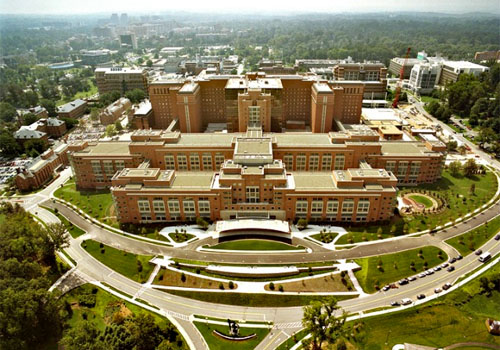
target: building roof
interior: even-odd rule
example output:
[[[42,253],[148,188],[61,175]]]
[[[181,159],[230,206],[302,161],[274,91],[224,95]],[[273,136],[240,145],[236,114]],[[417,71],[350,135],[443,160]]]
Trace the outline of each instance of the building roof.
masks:
[[[391,120],[401,122],[401,119],[397,112],[393,109],[389,108],[362,108],[362,115],[363,119],[365,119],[373,121],[378,120]]]
[[[486,70],[489,68],[488,67],[474,63],[466,61],[444,61],[444,65],[451,67],[455,69],[469,69],[473,68],[474,69],[479,69]]]
[[[77,99],[73,101],[60,106],[58,108],[57,112],[60,113],[69,113],[74,110],[86,104],[87,102],[81,99]]]
[[[129,146],[130,142],[100,142],[89,146],[83,150],[75,153],[75,155],[83,155],[81,154],[97,156],[104,155],[128,155],[130,154],[129,150]]]
[[[47,133],[36,130],[37,125],[39,124],[36,122],[28,126],[21,126],[21,128],[14,133],[14,138],[19,139],[39,139],[45,136],[46,134]]]
[[[65,124],[65,122],[57,118],[47,118],[47,126],[60,126],[64,124]]]
[[[225,89],[245,89],[249,88],[254,89],[282,89],[283,87],[280,78],[259,78],[254,80],[250,80],[243,77],[238,78],[231,78],[228,80]]]
[[[171,189],[176,190],[210,190],[214,174],[213,172],[189,172],[175,171],[175,177],[171,186]]]
[[[292,173],[295,184],[295,189],[299,191],[318,190],[331,190],[336,188],[333,178],[332,172],[294,172]]]

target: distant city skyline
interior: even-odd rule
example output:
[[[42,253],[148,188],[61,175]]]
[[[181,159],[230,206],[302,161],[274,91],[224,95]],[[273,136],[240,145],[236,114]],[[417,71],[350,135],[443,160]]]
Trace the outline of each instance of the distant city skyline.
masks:
[[[292,0],[276,0],[272,1],[256,0],[249,2],[240,2],[232,0],[217,0],[209,2],[200,0],[192,0],[188,6],[183,2],[171,2],[167,3],[150,0],[137,1],[113,0],[102,1],[96,0],[89,0],[82,2],[55,0],[24,0],[10,1],[2,0],[0,4],[0,12],[4,14],[67,14],[118,13],[127,12],[131,14],[157,14],[163,12],[183,11],[197,13],[201,12],[234,13],[242,14],[247,13],[268,13],[315,12],[333,13],[344,12],[395,12],[406,11],[456,13],[479,12],[486,12],[500,15],[500,2],[496,0],[477,0],[473,1],[467,0],[421,0],[417,2],[404,2],[397,0],[384,0],[380,1],[358,0],[345,1],[333,0],[319,0],[306,7],[304,1]]]

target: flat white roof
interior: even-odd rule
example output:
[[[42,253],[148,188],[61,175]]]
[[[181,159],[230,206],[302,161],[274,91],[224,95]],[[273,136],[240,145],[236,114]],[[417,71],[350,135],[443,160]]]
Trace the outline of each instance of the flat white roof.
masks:
[[[444,64],[445,65],[455,68],[463,69],[468,68],[485,69],[489,68],[488,67],[470,62],[466,61],[445,61]]]
[[[390,108],[362,108],[362,115],[365,119],[372,120],[392,120],[396,121],[401,122],[401,118],[400,117],[396,111]]]

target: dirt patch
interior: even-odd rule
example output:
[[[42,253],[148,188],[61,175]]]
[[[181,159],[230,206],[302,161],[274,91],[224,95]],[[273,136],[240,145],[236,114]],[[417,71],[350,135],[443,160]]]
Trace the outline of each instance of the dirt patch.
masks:
[[[287,282],[281,283],[278,281],[274,283],[275,287],[275,291],[279,291],[279,285],[283,286],[283,290],[289,292],[343,292],[354,291],[352,284],[347,275],[346,275],[343,280],[340,274],[330,274],[328,275],[314,278],[304,279],[292,282]],[[268,283],[265,287],[266,290],[271,290]]]
[[[225,282],[221,282],[215,280],[204,278],[199,277],[188,274],[184,274],[184,279],[182,273],[168,269],[162,269],[159,273],[155,283],[161,285],[170,286],[174,286],[190,288],[217,289],[220,289],[220,283],[222,283],[224,289],[229,289],[229,283]],[[233,290],[237,288],[237,284],[234,282]]]

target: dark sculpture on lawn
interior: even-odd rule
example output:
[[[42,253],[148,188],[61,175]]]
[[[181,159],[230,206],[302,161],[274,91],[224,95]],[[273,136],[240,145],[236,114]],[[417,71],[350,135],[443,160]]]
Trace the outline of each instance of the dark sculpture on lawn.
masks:
[[[238,337],[239,335],[239,326],[237,322],[229,319],[227,319],[229,328],[229,333],[231,337]]]

